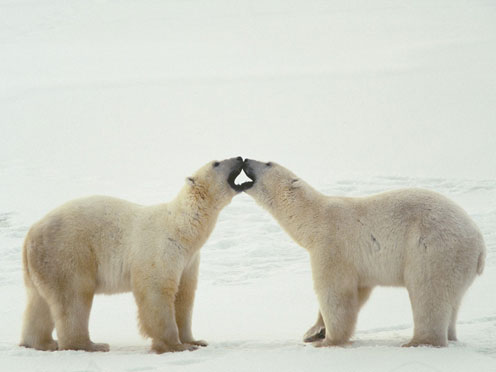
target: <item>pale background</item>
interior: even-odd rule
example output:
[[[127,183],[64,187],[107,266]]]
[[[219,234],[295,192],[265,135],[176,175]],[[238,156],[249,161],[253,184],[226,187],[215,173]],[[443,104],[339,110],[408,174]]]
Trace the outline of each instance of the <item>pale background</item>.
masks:
[[[205,1],[129,0],[0,0],[0,304],[0,371],[119,371],[172,370],[246,371],[361,370],[394,371],[496,371],[496,259],[496,2],[477,0],[388,1],[220,0]],[[399,349],[412,333],[411,313],[406,290],[378,289],[362,312],[352,347],[320,350],[302,344],[301,337],[314,320],[317,310],[307,255],[246,195],[237,196],[221,215],[216,229],[202,252],[201,278],[195,307],[194,334],[211,342],[209,347],[196,352],[156,356],[147,353],[149,343],[138,336],[132,295],[96,297],[91,320],[91,333],[95,341],[111,343],[110,354],[73,352],[44,353],[17,347],[24,301],[20,253],[23,238],[30,225],[60,203],[84,195],[107,194],[150,205],[172,199],[188,176],[207,161],[239,156],[281,163],[324,193],[354,196],[408,186],[423,187],[442,192],[461,204],[480,226],[489,249],[486,270],[469,291],[460,315],[459,341],[444,349]]]

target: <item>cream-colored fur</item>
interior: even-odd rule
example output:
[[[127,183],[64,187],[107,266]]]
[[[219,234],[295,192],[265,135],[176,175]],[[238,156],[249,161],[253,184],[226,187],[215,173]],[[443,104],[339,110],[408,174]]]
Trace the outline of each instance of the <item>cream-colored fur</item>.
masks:
[[[341,345],[348,342],[353,333],[359,309],[368,298],[374,286],[402,286],[407,288],[411,302],[414,321],[414,336],[406,346],[427,345],[446,346],[448,340],[456,340],[456,317],[463,295],[476,276],[482,273],[485,256],[485,247],[482,235],[467,213],[447,198],[434,192],[417,189],[397,190],[367,197],[332,197],[323,195],[278,164],[245,160],[244,169],[247,175],[255,181],[253,186],[245,191],[270,212],[295,241],[309,252],[315,289],[321,307],[316,324],[305,335],[306,341],[316,341],[315,346]]]
[[[236,193],[227,181],[241,171],[242,158],[233,159],[209,163],[203,167],[190,179],[173,202],[152,206],[143,206],[110,197],[98,196],[72,201],[53,211],[32,226],[25,240],[23,251],[24,275],[28,298],[23,327],[21,345],[42,350],[71,349],[93,351],[108,351],[108,344],[95,344],[89,340],[88,321],[94,293],[109,294],[132,291],[137,304],[140,328],[143,334],[152,339],[152,349],[156,352],[191,350],[206,342],[194,340],[191,329],[191,319],[200,259],[199,250],[213,230],[218,214],[231,200]],[[55,326],[59,343],[51,337]]]

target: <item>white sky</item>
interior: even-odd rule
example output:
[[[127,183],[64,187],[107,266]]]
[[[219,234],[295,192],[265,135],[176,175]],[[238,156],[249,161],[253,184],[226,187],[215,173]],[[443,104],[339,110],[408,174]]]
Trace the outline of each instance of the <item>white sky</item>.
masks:
[[[383,1],[375,6],[366,1],[343,2],[339,1],[218,1],[209,3],[144,0],[140,2],[85,1],[57,2],[41,0],[34,5],[4,0],[0,2],[0,168],[6,177],[16,174],[18,168],[38,170],[41,182],[51,176],[98,179],[102,190],[106,179],[133,183],[163,180],[175,191],[187,176],[208,160],[239,156],[280,162],[311,183],[326,183],[341,175],[394,175],[465,178],[495,178],[496,169],[496,8],[490,2],[476,1],[466,8],[461,1],[431,1],[427,2]],[[16,192],[18,183],[15,179],[5,192]]]

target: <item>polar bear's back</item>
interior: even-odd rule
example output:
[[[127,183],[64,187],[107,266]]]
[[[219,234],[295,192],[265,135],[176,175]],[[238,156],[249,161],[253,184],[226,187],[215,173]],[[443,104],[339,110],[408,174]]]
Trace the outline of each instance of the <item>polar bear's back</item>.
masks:
[[[373,240],[368,243],[371,249],[361,251],[367,254],[365,261],[377,261],[377,277],[391,273],[388,284],[401,284],[409,270],[416,272],[458,272],[460,277],[474,277],[476,273],[481,273],[484,264],[485,248],[482,235],[470,216],[460,207],[449,199],[435,192],[419,189],[402,189],[383,193],[364,198],[356,198],[360,217],[362,241]]]
[[[446,197],[433,191],[412,188],[386,192],[362,199],[371,219],[390,225],[400,224],[424,237],[435,235],[446,241],[453,239],[462,242],[466,240],[472,241],[482,237],[478,228],[469,215],[458,205]]]
[[[97,290],[110,293],[129,290],[125,277],[129,275],[125,262],[129,254],[131,236],[133,232],[133,225],[143,207],[120,199],[103,196],[95,196],[86,198],[77,199],[64,204],[52,211],[32,226],[26,238],[25,248],[27,260],[26,265],[29,272],[40,280],[62,282],[72,275],[95,279],[97,283]]]
[[[117,198],[102,196],[92,196],[71,201],[64,204],[49,213],[32,227],[30,234],[42,235],[46,243],[54,243],[62,249],[72,249],[60,243],[78,240],[93,245],[93,249],[98,249],[99,245],[111,243],[117,244],[122,242],[125,232],[134,222],[140,211],[143,207]]]

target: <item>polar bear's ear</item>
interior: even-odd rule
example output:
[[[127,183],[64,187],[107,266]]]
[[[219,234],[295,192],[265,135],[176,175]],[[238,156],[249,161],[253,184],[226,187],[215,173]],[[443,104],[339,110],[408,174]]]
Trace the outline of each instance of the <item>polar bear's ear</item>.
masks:
[[[186,180],[187,184],[192,185],[190,186],[194,186],[196,183],[195,184],[195,179],[192,177],[187,177]]]
[[[300,179],[296,178],[291,180],[291,189],[295,189],[300,187],[301,186],[301,182]]]

